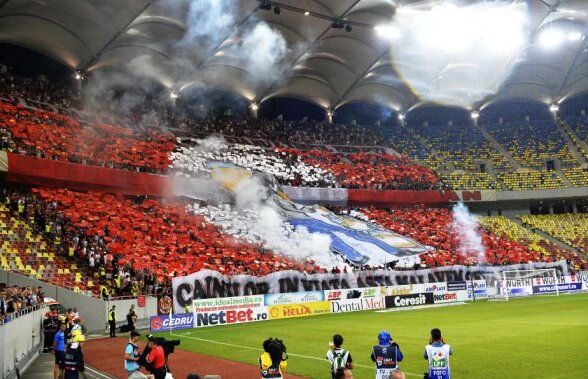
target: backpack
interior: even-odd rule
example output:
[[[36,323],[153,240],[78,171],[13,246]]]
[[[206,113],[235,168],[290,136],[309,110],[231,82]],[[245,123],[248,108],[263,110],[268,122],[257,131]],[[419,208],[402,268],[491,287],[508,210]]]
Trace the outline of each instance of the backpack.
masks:
[[[332,351],[333,355],[333,360],[331,364],[332,365],[331,369],[333,373],[339,368],[342,367],[346,367],[347,365],[348,351],[341,349],[337,351],[337,350],[333,349]]]

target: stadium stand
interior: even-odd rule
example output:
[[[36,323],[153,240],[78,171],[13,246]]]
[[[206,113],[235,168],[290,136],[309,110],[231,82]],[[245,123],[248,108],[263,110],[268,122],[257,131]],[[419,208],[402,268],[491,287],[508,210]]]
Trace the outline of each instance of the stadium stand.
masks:
[[[542,260],[557,260],[564,259],[570,261],[575,269],[579,270],[587,266],[587,257],[579,255],[573,252],[557,246],[546,239],[533,232],[513,221],[503,216],[485,216],[477,218],[481,225],[486,229],[491,231],[497,235],[502,235],[521,244],[528,246],[531,250],[539,252],[542,256]]]
[[[210,172],[208,162],[225,162],[254,171],[266,172],[275,176],[281,183],[314,187],[333,187],[336,183],[333,176],[321,168],[304,163],[298,157],[289,155],[285,152],[280,152],[249,145],[229,144],[217,139],[210,139],[206,140],[197,140],[197,144],[189,146],[183,146],[169,155],[173,162],[171,166],[177,175],[193,176]]]
[[[588,255],[588,214],[562,214],[560,215],[524,215],[520,217],[522,221],[578,249]]]
[[[516,160],[524,167],[539,169],[543,167],[545,159],[559,158],[563,164],[573,164],[578,162],[570,151],[563,137],[557,127],[552,120],[544,120],[540,121],[526,122],[515,124],[508,123],[498,124],[489,124],[483,126],[499,143],[503,145],[512,156]]]
[[[0,265],[6,270],[16,272],[65,288],[80,292],[85,292],[92,287],[92,280],[76,263],[68,259],[61,253],[59,244],[62,242],[55,243],[36,231],[33,227],[35,223],[30,223],[24,220],[25,210],[23,203],[12,202],[0,205],[0,226],[2,230],[0,234],[2,243],[0,250]]]
[[[546,189],[563,188],[566,187],[561,178],[555,171],[541,171],[528,169],[522,172],[504,173],[498,173],[497,176],[504,184],[507,189],[516,191],[521,190]]]
[[[448,208],[428,208],[420,206],[408,208],[397,208],[388,210],[371,208],[361,210],[371,221],[400,234],[408,236],[421,243],[435,248],[435,252],[421,256],[421,260],[429,267],[445,266],[455,264],[479,264],[478,252],[468,251],[465,257],[459,254],[460,242],[457,235],[451,232],[452,214]],[[541,260],[540,254],[517,242],[506,237],[497,235],[489,231],[482,231],[482,242],[486,249],[484,255],[485,262],[499,265],[512,263],[537,262]]]
[[[576,167],[574,168],[564,169],[562,170],[565,175],[572,184],[573,186],[580,187],[588,187],[588,168],[582,168]]]
[[[12,135],[12,141],[8,143],[12,150],[19,153],[51,159],[102,166],[149,172],[165,172],[170,163],[168,155],[175,147],[175,142],[172,136],[154,132],[143,132],[116,125],[97,124],[90,127],[82,127],[78,121],[70,117],[40,110],[32,110],[0,101],[0,128],[7,130]]]
[[[501,189],[501,184],[496,181],[490,174],[486,173],[462,172],[454,172],[450,174],[441,174],[440,179],[442,183],[447,184],[450,188],[457,189],[479,190],[496,189]]]
[[[492,146],[485,138],[480,131],[470,125],[461,126],[432,124],[424,124],[414,131],[430,143],[430,147],[436,151],[445,161],[451,164],[457,169],[473,171],[478,171],[477,161],[483,160],[489,162],[496,170],[505,170],[511,168],[510,164],[507,159]]]
[[[339,185],[346,188],[389,189],[410,189],[415,190],[440,188],[440,183],[438,177],[432,170],[414,163],[406,157],[372,153],[358,153],[345,156],[326,151],[287,149],[282,148],[276,150],[299,158],[308,165],[316,166],[334,175]]]
[[[130,265],[135,271],[149,270],[161,278],[167,278],[209,268],[231,275],[242,274],[263,275],[286,268],[301,270],[306,269],[300,264],[276,255],[258,245],[236,241],[233,237],[226,234],[200,216],[186,213],[185,204],[180,202],[166,202],[154,199],[138,198],[120,199],[113,195],[102,193],[85,193],[63,190],[35,189],[39,196],[47,202],[58,202],[58,209],[79,228],[83,228],[88,236],[104,239],[108,251],[116,257],[118,266]],[[307,267],[308,271],[317,268]]]

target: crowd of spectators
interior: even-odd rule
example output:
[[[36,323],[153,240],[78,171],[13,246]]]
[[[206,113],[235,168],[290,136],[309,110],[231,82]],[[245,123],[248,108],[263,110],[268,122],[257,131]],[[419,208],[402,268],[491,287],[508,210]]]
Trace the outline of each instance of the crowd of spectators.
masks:
[[[275,150],[297,157],[306,164],[320,168],[334,176],[340,187],[356,189],[397,190],[421,190],[442,189],[443,187],[435,173],[431,170],[415,163],[406,157],[375,153],[360,153],[350,154],[346,156],[328,151],[308,150],[304,151],[291,148],[280,148]],[[291,185],[300,185],[295,182]]]
[[[82,127],[79,121],[68,116],[45,111],[28,109],[20,105],[0,102],[0,129],[9,133],[12,138],[8,140],[8,150],[23,154],[57,160],[131,170],[150,172],[165,172],[170,164],[168,155],[176,146],[174,138],[170,135],[154,132],[146,132],[131,129],[118,125],[96,124],[91,127]]]
[[[42,287],[33,287],[27,286],[23,287],[15,286],[8,286],[4,283],[0,283],[0,323],[10,318],[12,314],[26,311],[31,308],[44,303],[44,293]]]
[[[478,226],[477,231],[481,236],[481,240],[485,250],[482,257],[479,251],[473,249],[466,251],[462,254],[458,253],[465,245],[458,232],[452,228],[453,218],[451,210],[447,208],[429,208],[422,206],[417,207],[385,209],[366,208],[361,210],[370,220],[399,234],[407,236],[425,245],[433,247],[436,251],[421,256],[421,262],[425,263],[427,267],[434,267],[458,264],[465,264],[472,265],[480,263],[499,265],[526,263],[544,261],[552,261],[552,257],[545,257],[523,245],[503,235],[497,235]]]

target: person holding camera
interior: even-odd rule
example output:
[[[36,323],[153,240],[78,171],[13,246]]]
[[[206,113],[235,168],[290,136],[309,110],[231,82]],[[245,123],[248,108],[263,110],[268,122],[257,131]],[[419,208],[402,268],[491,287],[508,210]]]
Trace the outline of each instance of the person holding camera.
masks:
[[[286,347],[281,340],[270,338],[263,342],[264,353],[260,355],[258,359],[261,375],[263,379],[270,378],[279,379],[283,378],[283,372],[286,369],[288,356],[286,352]]]
[[[453,355],[453,351],[448,343],[447,345],[442,335],[440,329],[436,328],[431,330],[431,335],[428,346],[425,346],[424,358],[428,360],[429,370],[424,376],[425,379],[449,379],[450,377],[449,356]]]
[[[389,379],[393,371],[398,370],[398,362],[402,361],[403,355],[398,345],[391,337],[390,333],[386,330],[379,332],[378,337],[379,344],[374,346],[371,355],[371,359],[376,365],[376,370],[375,379]]]

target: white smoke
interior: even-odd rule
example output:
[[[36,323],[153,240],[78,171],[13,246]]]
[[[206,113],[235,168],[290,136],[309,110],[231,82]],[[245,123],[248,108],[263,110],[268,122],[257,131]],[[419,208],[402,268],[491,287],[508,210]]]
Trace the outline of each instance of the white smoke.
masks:
[[[236,12],[235,1],[231,0],[191,0],[186,20],[186,32],[183,38],[179,43],[180,46],[199,44],[208,49],[213,49],[232,33],[236,23]]]
[[[265,203],[269,195],[268,190],[255,176],[250,179],[242,181],[235,190],[237,206],[255,211],[258,216],[253,226],[253,233],[259,235],[264,242],[264,247],[283,254],[293,259],[300,261],[312,259],[319,265],[325,267],[341,266],[343,262],[330,252],[331,236],[319,233],[311,233],[304,227],[293,228],[277,210]]]
[[[206,51],[205,56],[212,52],[217,48],[220,48],[212,59],[221,59],[236,60],[249,73],[254,84],[265,84],[277,79],[284,68],[282,61],[288,52],[287,43],[283,36],[278,30],[271,27],[265,22],[252,20],[256,26],[239,31],[239,25],[237,2],[230,0],[191,0],[186,22],[186,33],[177,46],[188,51],[195,50]],[[191,70],[190,75],[198,74],[195,70]],[[222,48],[221,44],[226,41],[226,46]]]
[[[478,259],[478,263],[483,263],[485,260],[485,248],[482,241],[482,236],[478,231],[479,225],[475,217],[470,214],[466,206],[460,201],[453,209],[452,215],[453,219],[452,224],[452,230],[457,236],[459,242],[458,251],[461,255],[466,255],[469,253],[473,252],[477,253]]]
[[[265,83],[270,83],[279,77],[283,68],[281,63],[288,51],[286,42],[280,32],[272,28],[264,22],[257,24],[251,31],[244,36],[244,40],[239,47],[240,52],[239,55],[247,71],[258,81]]]

